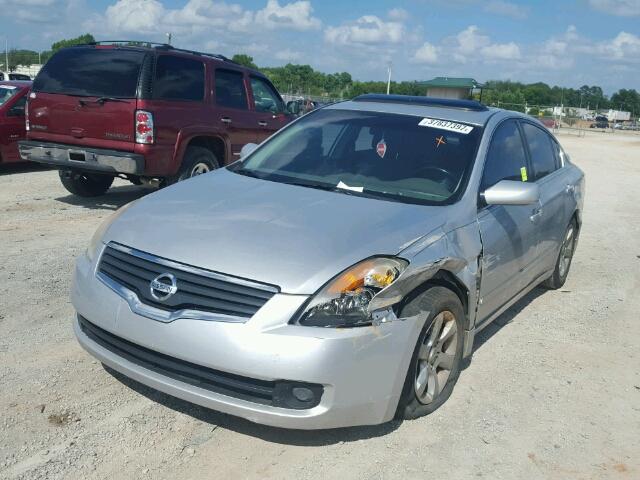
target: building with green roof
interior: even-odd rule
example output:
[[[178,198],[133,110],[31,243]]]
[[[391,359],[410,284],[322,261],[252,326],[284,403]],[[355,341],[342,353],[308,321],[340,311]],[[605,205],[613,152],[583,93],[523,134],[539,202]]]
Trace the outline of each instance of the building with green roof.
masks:
[[[426,88],[425,95],[432,97],[454,99],[471,99],[474,90],[482,90],[483,85],[472,78],[450,77],[437,77],[431,80],[416,83]]]

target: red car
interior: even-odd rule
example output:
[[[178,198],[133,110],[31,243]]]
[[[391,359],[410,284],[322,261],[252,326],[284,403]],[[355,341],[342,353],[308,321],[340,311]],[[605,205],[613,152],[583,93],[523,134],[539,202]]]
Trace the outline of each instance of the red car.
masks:
[[[22,161],[18,151],[18,141],[25,138],[25,105],[27,98],[27,94],[31,86],[31,81],[0,81],[0,164],[12,163]]]
[[[58,167],[63,185],[72,193],[81,196],[95,196],[105,193],[116,176],[138,183],[155,182],[168,184],[224,166],[239,158],[241,148],[247,143],[259,143],[293,119],[273,84],[261,73],[238,64],[220,55],[185,50],[166,45],[119,43],[110,42],[71,47],[59,50],[45,65],[34,80],[28,103],[27,140],[19,143],[22,158]]]

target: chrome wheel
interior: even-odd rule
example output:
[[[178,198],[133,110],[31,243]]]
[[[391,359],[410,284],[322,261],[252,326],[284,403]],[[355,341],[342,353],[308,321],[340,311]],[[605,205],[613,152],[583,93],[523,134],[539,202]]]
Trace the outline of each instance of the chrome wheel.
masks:
[[[457,343],[457,326],[454,314],[449,311],[443,311],[436,316],[427,332],[419,350],[414,385],[415,394],[419,402],[423,404],[428,404],[434,401],[445,386],[455,362]]]
[[[189,176],[192,177],[206,173],[207,173],[211,170],[209,166],[206,163],[200,162],[194,165]]]
[[[564,278],[568,271],[571,262],[574,249],[574,228],[572,224],[566,234],[561,248],[558,267],[559,269],[559,274],[561,278]]]

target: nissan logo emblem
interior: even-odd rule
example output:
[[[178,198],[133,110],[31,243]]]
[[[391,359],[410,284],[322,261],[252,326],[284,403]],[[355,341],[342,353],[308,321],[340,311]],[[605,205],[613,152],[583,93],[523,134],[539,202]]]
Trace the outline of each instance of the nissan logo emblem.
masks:
[[[175,276],[169,273],[164,273],[154,278],[150,283],[150,293],[153,298],[159,301],[163,301],[167,299],[177,292],[177,282]]]

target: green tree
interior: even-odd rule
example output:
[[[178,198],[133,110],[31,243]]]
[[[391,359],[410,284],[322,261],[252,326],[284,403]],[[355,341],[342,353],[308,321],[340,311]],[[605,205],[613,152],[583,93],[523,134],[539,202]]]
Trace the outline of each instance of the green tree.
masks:
[[[634,89],[622,89],[612,95],[610,103],[610,107],[616,109],[630,112],[635,117],[640,114],[640,94]]]
[[[53,53],[60,49],[67,47],[95,42],[93,35],[87,33],[78,37],[69,39],[64,39],[56,42],[52,44],[51,49]]]
[[[257,65],[254,62],[254,61],[253,57],[245,54],[234,54],[231,60],[234,62],[247,67],[255,69],[258,69]]]

